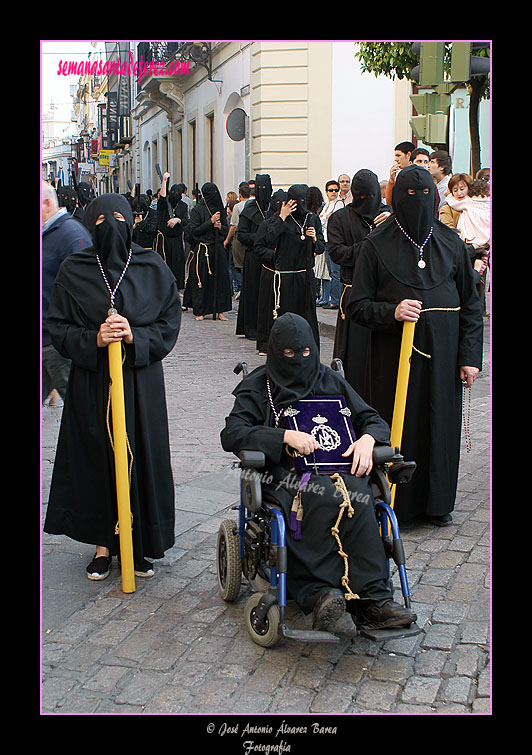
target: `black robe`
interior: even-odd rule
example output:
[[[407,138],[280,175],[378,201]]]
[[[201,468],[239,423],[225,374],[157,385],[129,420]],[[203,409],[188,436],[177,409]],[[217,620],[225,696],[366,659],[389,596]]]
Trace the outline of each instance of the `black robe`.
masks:
[[[255,340],[257,336],[257,323],[260,279],[262,268],[262,264],[253,249],[257,231],[265,217],[255,199],[248,202],[240,214],[236,235],[238,239],[245,248],[244,261],[242,271],[242,282],[239,302],[236,334],[245,336],[250,339]]]
[[[313,255],[324,253],[325,245],[320,218],[315,213],[309,213],[306,227],[314,227],[316,231],[316,244],[307,236],[301,241],[301,231],[289,216],[284,222],[277,211],[260,226],[257,232],[254,249],[262,264],[259,292],[259,300],[257,330],[257,347],[259,351],[266,352],[270,332],[274,319],[274,308],[279,305],[276,311],[278,317],[288,311],[298,314],[310,323],[316,343],[319,348],[320,340],[315,301],[316,297],[316,287],[313,269],[315,260]],[[279,301],[276,302],[277,285],[280,287]]]
[[[301,478],[293,469],[291,457],[287,454],[283,443],[284,429],[275,426],[275,417],[270,406],[266,386],[266,366],[261,366],[251,373],[232,391],[237,399],[221,433],[221,440],[224,450],[235,453],[241,450],[257,450],[265,453],[267,465],[264,476],[263,494],[278,502],[282,509],[287,526],[288,565],[287,570],[287,591],[305,613],[311,611],[321,591],[331,588],[341,588],[345,564],[338,552],[338,545],[331,532],[338,518],[341,500],[329,475],[312,475],[302,493],[303,516],[301,540],[295,540],[289,526],[290,509]],[[343,548],[349,558],[349,588],[363,600],[384,600],[392,597],[385,554],[375,515],[373,494],[368,476],[360,477],[344,473],[343,478],[352,496],[354,517],[343,516],[339,534]],[[313,386],[314,395],[345,395],[356,435],[371,434],[379,444],[389,444],[389,428],[376,412],[363,401],[339,374],[322,364]]]
[[[187,279],[183,301],[183,306],[192,308],[194,316],[203,316],[223,313],[232,310],[231,283],[227,258],[223,244],[228,232],[227,213],[220,211],[221,229],[215,229],[211,221],[212,212],[201,203],[192,208],[187,234],[191,246],[187,259]]]
[[[342,284],[342,291],[335,332],[333,356],[342,359],[346,379],[350,384],[365,400],[369,401],[368,375],[366,365],[371,345],[371,331],[346,318],[345,311],[345,303],[351,286],[355,264],[363,241],[372,228],[363,217],[361,217],[349,203],[346,207],[335,212],[330,216],[327,226],[327,249],[332,261],[340,265],[340,276]]]
[[[181,223],[176,223],[173,228],[168,227],[167,223],[170,218],[168,206],[168,197],[159,196],[157,203],[157,231],[154,249],[163,259],[171,269],[176,279],[178,289],[183,289],[185,285],[185,255],[183,237],[183,232],[188,222],[188,212],[186,204],[180,199],[173,208],[174,216],[181,219]]]
[[[135,227],[133,231],[133,241],[141,247],[153,250],[157,233],[157,213],[154,211],[148,208],[143,218]]]
[[[44,530],[51,534],[64,534],[76,541],[109,547],[111,555],[119,553],[119,539],[115,532],[117,514],[114,457],[108,429],[113,424],[107,413],[109,390],[108,349],[96,346],[96,334],[109,309],[109,297],[92,247],[67,258],[58,273],[48,314],[48,325],[54,346],[63,356],[73,360],[63,410]],[[123,345],[124,355],[123,369],[127,436],[132,455],[130,499],[133,522],[133,546],[135,561],[144,558],[161,558],[174,543],[174,487],[171,467],[166,403],[162,360],[173,348],[180,328],[181,307],[174,276],[157,254],[133,244],[130,264],[116,294],[115,307],[129,320],[134,338],[134,344]],[[117,283],[114,269],[110,283]]]
[[[443,516],[453,511],[457,485],[462,415],[462,386],[459,371],[461,365],[481,368],[483,327],[481,310],[471,267],[464,244],[454,232],[434,218],[434,233],[424,252],[427,267],[421,271],[418,266],[419,253],[403,236],[392,216],[371,233],[362,244],[345,308],[348,317],[363,327],[371,329],[371,350],[365,364],[369,388],[368,401],[390,425],[392,420],[403,323],[394,319],[395,308],[404,298],[422,301],[423,311],[416,325],[401,448],[402,455],[418,464],[416,471],[409,485],[396,487],[395,509],[399,522],[408,521],[419,515]]]

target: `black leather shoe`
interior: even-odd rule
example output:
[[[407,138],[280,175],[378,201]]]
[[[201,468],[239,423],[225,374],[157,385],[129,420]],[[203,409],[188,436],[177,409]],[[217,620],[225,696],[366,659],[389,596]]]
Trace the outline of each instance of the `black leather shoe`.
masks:
[[[415,612],[400,605],[391,600],[385,600],[387,601],[363,602],[356,601],[354,604],[353,619],[358,628],[376,629],[407,626],[416,621],[417,619]]]
[[[312,616],[312,623],[313,629],[323,631],[332,631],[337,621],[345,611],[346,607],[345,602],[345,598],[339,589],[333,588],[322,592],[313,609]]]

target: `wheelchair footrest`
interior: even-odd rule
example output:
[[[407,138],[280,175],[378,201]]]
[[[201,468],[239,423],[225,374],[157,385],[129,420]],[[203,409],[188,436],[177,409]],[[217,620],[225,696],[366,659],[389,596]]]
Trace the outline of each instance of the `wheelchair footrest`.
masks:
[[[404,638],[417,635],[422,631],[415,622],[408,627],[401,627],[377,629],[365,628],[357,629],[358,634],[374,641],[383,641]]]
[[[283,636],[292,639],[300,641],[317,642],[339,642],[341,638],[329,632],[317,630],[304,630],[290,629],[285,625],[281,627]]]

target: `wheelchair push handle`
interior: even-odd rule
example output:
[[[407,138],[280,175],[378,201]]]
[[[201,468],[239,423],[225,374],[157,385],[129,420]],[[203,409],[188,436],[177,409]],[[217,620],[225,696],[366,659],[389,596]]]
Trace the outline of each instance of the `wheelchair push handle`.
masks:
[[[332,360],[331,364],[331,368],[335,371],[339,372],[342,377],[345,377],[345,374],[342,360],[337,357]]]

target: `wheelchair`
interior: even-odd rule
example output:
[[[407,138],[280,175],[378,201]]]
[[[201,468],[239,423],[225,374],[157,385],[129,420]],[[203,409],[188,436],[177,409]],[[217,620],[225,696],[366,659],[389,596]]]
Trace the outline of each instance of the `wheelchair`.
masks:
[[[309,642],[340,642],[340,636],[323,630],[289,628],[286,623],[287,591],[287,540],[285,519],[275,499],[263,493],[261,482],[266,461],[264,453],[246,448],[238,453],[239,461],[232,466],[241,468],[240,501],[233,509],[238,510],[238,521],[227,519],[220,524],[217,539],[217,579],[219,596],[226,602],[233,602],[239,597],[243,575],[254,591],[244,605],[245,626],[252,640],[261,647],[273,647],[283,638]],[[398,448],[376,447],[373,456],[373,468],[370,476],[375,501],[377,517],[388,563],[393,559],[397,567],[405,608],[411,608],[410,594],[406,571],[406,560],[396,516],[391,505],[390,484],[407,484],[415,470],[417,463],[405,461]],[[356,629],[360,634],[372,640],[379,641],[407,637],[417,634],[421,631],[414,621],[410,626],[384,629]],[[233,369],[236,374],[248,372],[246,362],[241,362]],[[342,362],[337,359],[332,362],[332,368],[343,374]]]

